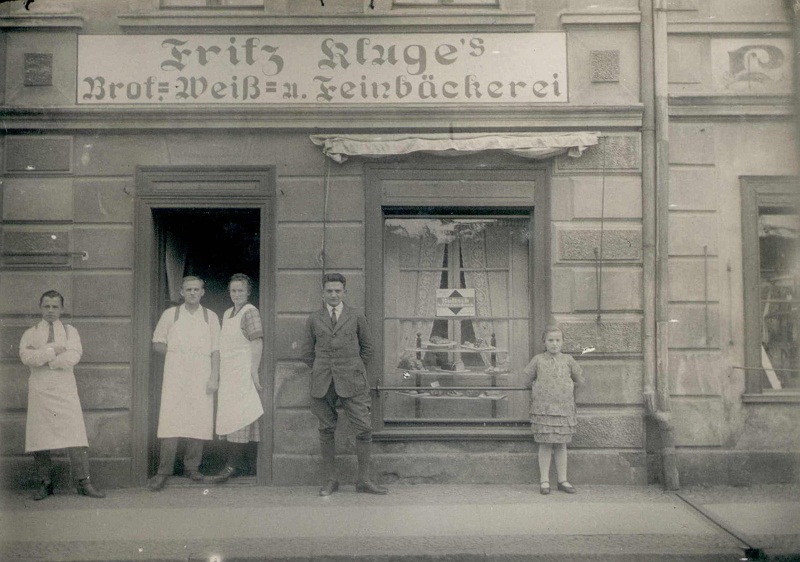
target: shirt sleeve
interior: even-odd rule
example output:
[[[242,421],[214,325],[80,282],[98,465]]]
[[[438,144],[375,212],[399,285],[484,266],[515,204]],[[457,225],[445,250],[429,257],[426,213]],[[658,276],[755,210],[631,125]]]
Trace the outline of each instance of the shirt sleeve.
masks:
[[[55,358],[55,353],[52,347],[35,348],[33,343],[34,339],[35,328],[29,328],[22,336],[19,346],[19,352],[22,363],[29,367],[40,367],[46,365]]]
[[[160,343],[167,344],[167,337],[170,329],[174,322],[174,307],[172,307],[163,312],[158,322],[153,334],[152,341],[154,343]]]
[[[82,354],[82,347],[80,337],[78,331],[71,325],[65,326],[67,339],[64,351],[49,362],[50,369],[70,369],[80,361]]]
[[[258,310],[254,308],[248,308],[242,316],[241,322],[240,326],[244,337],[251,341],[263,338],[263,329],[261,319]]]

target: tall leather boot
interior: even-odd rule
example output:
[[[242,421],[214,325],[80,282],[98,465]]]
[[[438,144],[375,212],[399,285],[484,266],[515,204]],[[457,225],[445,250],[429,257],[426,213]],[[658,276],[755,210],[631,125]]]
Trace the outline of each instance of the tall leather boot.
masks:
[[[358,464],[358,475],[356,485],[356,492],[380,495],[388,494],[388,490],[384,487],[377,485],[370,480],[369,476],[371,465],[371,442],[357,439],[355,445]]]
[[[32,497],[36,501],[40,501],[54,494],[54,484],[52,480],[52,463],[49,450],[39,451],[34,452],[34,465],[36,473],[40,480],[40,486]]]
[[[319,496],[329,496],[339,488],[339,483],[335,476],[335,442],[332,438],[331,440],[320,441],[321,451],[323,464],[324,482],[323,486],[319,491]]]
[[[73,447],[68,450],[73,473],[78,481],[77,488],[78,494],[87,496],[93,498],[105,498],[105,494],[101,491],[94,487],[90,479],[88,452],[88,447]]]

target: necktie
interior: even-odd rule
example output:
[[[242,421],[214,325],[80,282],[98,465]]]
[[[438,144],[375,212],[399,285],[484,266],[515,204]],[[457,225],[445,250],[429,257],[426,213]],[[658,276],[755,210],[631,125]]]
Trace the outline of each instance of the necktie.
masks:
[[[337,323],[336,309],[334,308],[333,307],[331,314],[331,318],[332,326],[335,327]]]
[[[47,323],[49,324],[48,333],[48,338],[47,343],[51,343],[54,342],[54,328],[53,323]]]

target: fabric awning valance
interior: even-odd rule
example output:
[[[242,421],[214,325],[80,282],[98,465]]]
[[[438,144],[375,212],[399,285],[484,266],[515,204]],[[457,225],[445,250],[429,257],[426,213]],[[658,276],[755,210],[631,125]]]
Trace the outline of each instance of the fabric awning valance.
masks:
[[[341,163],[351,156],[378,157],[423,152],[441,155],[461,155],[491,150],[496,150],[531,159],[542,159],[566,153],[570,156],[577,157],[589,146],[597,145],[600,134],[596,132],[571,132],[567,133],[504,133],[478,134],[466,133],[396,134],[313,135],[309,138],[315,144],[322,147],[323,153],[334,161]]]

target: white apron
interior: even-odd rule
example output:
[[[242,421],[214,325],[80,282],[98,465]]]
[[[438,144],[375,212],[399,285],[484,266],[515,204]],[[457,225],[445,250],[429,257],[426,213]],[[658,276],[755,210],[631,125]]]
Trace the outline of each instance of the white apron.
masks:
[[[181,437],[209,440],[213,439],[213,394],[207,394],[206,389],[211,372],[211,337],[208,325],[200,308],[193,315],[183,307],[177,321],[170,327],[167,337],[167,346],[157,434],[158,438]],[[214,320],[209,314],[208,322]]]
[[[219,339],[220,361],[220,378],[217,407],[216,431],[218,435],[227,435],[249,425],[263,414],[261,399],[256,389],[251,376],[251,356],[250,342],[243,334],[241,328],[242,315],[249,309],[256,309],[252,304],[245,304],[236,316],[231,318],[232,308],[225,312]]]
[[[54,343],[65,346],[67,350],[55,364],[62,363],[62,367],[52,369],[46,360],[45,350],[48,334],[48,322],[43,322],[25,332],[20,344],[20,354],[24,363],[30,367],[31,374],[29,380],[25,451],[30,452],[71,447],[87,447],[88,443],[82,411],[72,366],[79,361],[82,351],[78,332],[72,326],[65,326],[59,321],[54,323]]]

